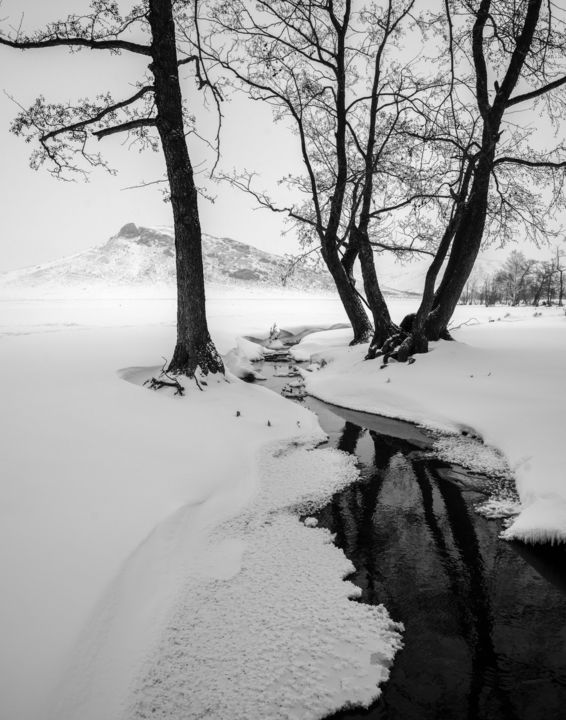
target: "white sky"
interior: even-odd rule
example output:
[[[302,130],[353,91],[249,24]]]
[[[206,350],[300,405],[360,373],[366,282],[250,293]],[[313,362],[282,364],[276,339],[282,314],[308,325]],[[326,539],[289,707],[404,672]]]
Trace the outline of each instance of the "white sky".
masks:
[[[34,171],[29,168],[29,157],[33,147],[7,131],[18,109],[5,93],[27,106],[41,93],[49,100],[63,101],[111,90],[118,99],[132,93],[129,84],[142,75],[147,59],[124,53],[120,56],[111,56],[105,51],[70,54],[63,48],[21,52],[0,46],[0,155],[3,164],[0,173],[1,220],[0,247],[0,272],[74,253],[105,241],[127,222],[148,225],[172,224],[171,207],[163,199],[160,185],[125,191],[125,187],[164,177],[164,164],[160,153],[128,151],[121,147],[124,135],[101,140],[100,149],[119,174],[114,178],[102,170],[94,170],[88,183],[57,181],[44,170]],[[236,98],[223,104],[225,116],[222,136],[223,168],[227,172],[235,167],[253,169],[262,174],[262,182],[269,182],[297,167],[298,151],[296,139],[273,121],[270,110],[260,104]],[[229,236],[273,252],[288,252],[297,247],[291,234],[282,238],[283,218],[268,211],[254,209],[257,204],[242,193],[222,184],[210,188],[217,198],[214,204],[200,199],[202,230],[214,235]],[[88,5],[86,0],[50,0],[49,4],[34,0],[4,0],[0,8],[0,16],[17,25],[23,11],[25,30],[37,29],[46,21],[63,17]],[[215,134],[215,116],[201,117],[200,131],[209,137]],[[195,142],[191,151],[194,166],[199,163],[205,151],[201,142]],[[194,88],[190,66],[185,73],[184,91]]]
[[[127,191],[122,188],[163,177],[164,164],[160,153],[129,151],[121,145],[124,136],[114,136],[101,141],[100,149],[119,174],[114,178],[101,170],[94,170],[89,183],[67,183],[55,180],[44,170],[32,171],[28,164],[32,146],[7,131],[18,110],[5,92],[27,106],[41,93],[49,100],[65,101],[111,90],[117,99],[131,95],[131,83],[142,76],[148,59],[127,53],[115,57],[106,52],[85,51],[71,55],[63,48],[20,52],[0,45],[0,119],[0,195],[1,199],[0,272],[61,257],[104,242],[128,221],[143,225],[172,224],[170,205],[163,202],[160,186]],[[256,171],[261,175],[260,187],[272,187],[278,178],[301,167],[297,139],[280,124],[274,124],[270,109],[259,103],[252,103],[240,97],[224,103],[223,154],[222,169],[245,168]],[[283,217],[255,208],[256,204],[244,194],[222,184],[210,189],[217,196],[216,203],[200,200],[201,222],[204,231],[214,235],[229,236],[271,252],[290,252],[297,248],[292,232],[282,237]],[[6,24],[18,25],[23,12],[23,27],[29,31],[41,27],[44,23],[87,8],[89,0],[3,0],[0,5],[0,19]],[[211,138],[214,134],[214,115],[200,113],[199,130]],[[185,73],[184,91],[199,100],[189,66]],[[197,165],[207,152],[200,142],[191,147],[192,162]]]

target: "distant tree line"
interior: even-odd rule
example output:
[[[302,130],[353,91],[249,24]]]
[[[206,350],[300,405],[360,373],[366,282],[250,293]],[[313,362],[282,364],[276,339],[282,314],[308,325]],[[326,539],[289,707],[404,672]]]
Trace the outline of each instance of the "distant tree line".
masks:
[[[522,252],[516,250],[512,251],[501,267],[496,271],[489,274],[473,271],[462,293],[461,302],[465,304],[482,304],[488,306],[498,304],[503,304],[512,306],[529,305],[536,307],[540,305],[550,306],[555,305],[562,307],[564,303],[564,275],[566,271],[565,253],[556,247],[554,255],[548,260],[535,260],[527,258]]]

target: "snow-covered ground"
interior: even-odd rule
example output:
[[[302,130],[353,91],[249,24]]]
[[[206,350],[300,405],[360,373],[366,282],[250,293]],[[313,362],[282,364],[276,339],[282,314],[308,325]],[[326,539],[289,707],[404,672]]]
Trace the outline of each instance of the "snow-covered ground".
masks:
[[[566,477],[563,454],[566,377],[566,316],[561,308],[519,308],[492,308],[459,306],[453,322],[455,342],[432,344],[430,353],[418,357],[413,365],[391,363],[381,370],[379,361],[363,361],[366,347],[348,348],[349,334],[345,331],[330,331],[307,337],[294,351],[296,358],[307,359],[314,355],[327,361],[328,365],[318,373],[307,376],[306,389],[318,398],[349,408],[408,420],[441,430],[477,432],[485,442],[502,452],[516,480],[521,501],[520,514],[503,534],[504,538],[535,542],[566,542]],[[501,457],[494,455],[494,470],[500,471]]]
[[[350,459],[337,451],[312,448],[323,436],[314,415],[265,389],[236,380],[211,382],[204,393],[191,384],[184,398],[153,392],[140,386],[174,345],[174,303],[167,301],[80,301],[0,303],[0,345],[3,370],[0,505],[0,717],[4,720],[97,720],[141,716],[148,702],[155,706],[156,687],[151,682],[178,648],[171,626],[184,618],[183,635],[200,643],[190,663],[166,664],[177,679],[159,705],[161,716],[198,717],[209,686],[215,703],[212,718],[238,717],[244,706],[250,717],[280,717],[281,706],[303,717],[320,716],[349,700],[371,701],[399,644],[399,631],[384,611],[348,601],[357,589],[343,579],[353,568],[322,530],[304,527],[289,507],[323,503],[331,492],[356,475]],[[227,353],[241,333],[266,333],[274,322],[290,326],[334,324],[345,319],[335,298],[306,301],[290,294],[280,297],[212,298],[208,304],[213,334],[221,352]],[[229,679],[242,656],[246,698],[245,707]],[[196,680],[200,687],[197,706],[189,702]],[[224,673],[223,695],[213,689]]]
[[[139,384],[172,351],[175,333],[173,300],[0,301],[0,348],[3,370],[0,503],[0,720],[94,720],[127,717],[198,717],[206,707],[213,717],[320,717],[348,700],[366,703],[374,697],[399,644],[399,631],[384,611],[348,601],[357,591],[342,579],[352,568],[322,530],[303,527],[292,508],[320,504],[355,471],[342,453],[312,448],[322,434],[313,414],[259,387],[237,381],[213,383],[202,393],[192,384],[185,398],[150,392]],[[296,349],[305,357],[322,352],[330,365],[308,378],[314,394],[344,406],[402,417],[445,429],[468,425],[505,453],[518,479],[524,510],[508,533],[527,540],[566,539],[566,494],[561,457],[566,319],[561,311],[506,310],[459,307],[456,324],[474,316],[480,323],[456,330],[457,343],[441,343],[411,366],[392,365],[381,371],[377,362],[363,362],[364,348],[348,348],[349,331],[336,330],[309,337]],[[209,298],[211,332],[222,354],[236,346],[238,335],[265,335],[272,324],[295,329],[344,322],[344,314],[337,299],[230,292]],[[393,310],[397,320],[413,308],[409,301],[394,301]]]

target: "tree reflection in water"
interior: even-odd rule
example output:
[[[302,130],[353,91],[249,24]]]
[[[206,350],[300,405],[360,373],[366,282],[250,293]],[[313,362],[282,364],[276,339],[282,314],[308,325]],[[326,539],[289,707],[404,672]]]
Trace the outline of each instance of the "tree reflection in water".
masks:
[[[362,588],[362,602],[385,604],[393,618],[405,623],[404,648],[398,655],[380,699],[368,710],[350,710],[335,714],[334,718],[371,718],[403,720],[437,718],[444,720],[547,720],[563,718],[566,705],[566,597],[557,586],[566,578],[563,550],[553,568],[554,585],[543,578],[541,555],[536,553],[537,563],[498,539],[499,524],[476,515],[471,508],[482,497],[475,491],[464,489],[436,471],[444,465],[424,457],[410,441],[384,435],[347,421],[335,446],[361,458],[361,480],[337,494],[318,514],[319,524],[336,533],[336,542],[356,566],[351,580]],[[368,443],[373,445],[370,462],[368,458]]]

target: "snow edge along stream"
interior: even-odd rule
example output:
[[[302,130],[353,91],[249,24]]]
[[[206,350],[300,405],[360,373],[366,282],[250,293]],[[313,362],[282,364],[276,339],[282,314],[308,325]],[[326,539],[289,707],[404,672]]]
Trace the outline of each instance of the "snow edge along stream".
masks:
[[[170,618],[158,651],[147,666],[129,717],[158,719],[174,717],[248,720],[252,717],[316,720],[348,705],[367,706],[380,695],[379,685],[387,679],[394,655],[401,646],[402,625],[392,621],[384,607],[351,602],[362,591],[346,578],[355,568],[333,541],[333,536],[325,529],[308,527],[298,517],[322,507],[335,493],[358,478],[353,457],[336,449],[315,447],[315,440],[304,439],[263,446],[258,465],[260,480],[257,497],[240,514],[215,529],[198,571],[190,576]]]

